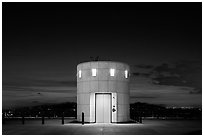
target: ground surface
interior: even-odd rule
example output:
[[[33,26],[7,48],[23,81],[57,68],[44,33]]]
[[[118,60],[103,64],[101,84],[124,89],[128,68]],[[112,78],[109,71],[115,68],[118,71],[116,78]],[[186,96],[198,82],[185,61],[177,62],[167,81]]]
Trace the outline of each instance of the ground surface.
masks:
[[[70,123],[71,119],[66,119],[64,125],[61,124],[61,120],[59,119],[55,119],[45,120],[45,124],[43,125],[42,126],[41,121],[40,119],[38,120],[26,120],[24,125],[22,125],[20,120],[16,120],[6,121],[6,123],[2,125],[2,129],[3,135],[88,135],[86,134],[95,135],[167,135],[196,134],[201,134],[202,130],[202,121],[200,120],[143,120],[142,124],[135,123],[113,124],[88,124],[82,125],[79,123]]]

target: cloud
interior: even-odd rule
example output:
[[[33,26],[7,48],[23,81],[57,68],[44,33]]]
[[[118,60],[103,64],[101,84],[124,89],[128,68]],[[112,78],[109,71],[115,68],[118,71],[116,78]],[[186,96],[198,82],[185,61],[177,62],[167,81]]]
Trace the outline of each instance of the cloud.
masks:
[[[178,62],[174,63],[174,67],[170,67],[168,64],[163,64],[153,69],[153,73],[157,76],[152,79],[158,82],[154,84],[164,85],[168,85],[183,86],[192,87],[200,89],[202,88],[202,68],[201,61],[181,61],[183,62]]]
[[[146,99],[154,99],[158,97],[150,96],[131,96],[131,99],[137,99],[141,98]]]
[[[134,65],[134,67],[145,69],[151,69],[155,67],[152,65],[140,64],[138,65]]]
[[[160,104],[168,106],[201,106],[202,102],[202,96],[199,94],[188,94],[191,92],[195,90],[195,88],[191,87],[181,86],[165,85],[153,84],[151,78],[143,77],[134,77],[131,82],[130,85],[130,102],[133,103],[138,102],[142,102],[156,104]]]
[[[202,90],[200,89],[195,89],[193,90],[192,90],[188,93],[193,94],[202,94]]]
[[[26,106],[32,106],[38,104],[56,103],[71,102],[76,102],[76,91],[72,92],[67,91],[67,92],[48,91],[40,92],[29,91],[22,90],[24,91],[18,91],[18,92],[14,90],[4,90],[3,93],[2,100],[3,104],[3,108],[10,108]]]
[[[156,66],[151,66],[145,67],[145,65],[135,65],[132,73],[132,77],[139,77],[148,78],[150,79],[152,84],[157,85],[179,86],[188,87],[193,87],[194,89],[190,92],[188,93],[193,94],[195,93],[198,94],[202,92],[202,65],[201,61],[192,61],[188,60],[190,61],[183,61],[171,63],[164,63],[160,65]]]
[[[4,82],[2,88],[2,96],[3,108],[7,108],[23,106],[32,106],[37,104],[52,103],[72,102],[76,102],[76,82],[72,81],[61,81],[55,80],[57,81],[51,80],[33,80],[24,84],[24,85],[20,82]]]
[[[32,85],[41,86],[69,86],[73,87],[76,86],[76,81],[71,81],[64,79],[66,80],[58,80],[46,79],[42,79],[40,80],[32,80]]]
[[[137,76],[148,77],[152,74],[150,73],[140,73],[136,72],[138,73],[130,73],[133,74],[135,76]]]

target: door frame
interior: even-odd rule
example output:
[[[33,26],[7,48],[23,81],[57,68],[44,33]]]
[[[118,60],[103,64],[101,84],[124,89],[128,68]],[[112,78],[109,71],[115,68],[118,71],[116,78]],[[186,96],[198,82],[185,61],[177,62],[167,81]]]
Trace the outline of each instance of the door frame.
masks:
[[[96,92],[95,95],[95,122],[93,123],[96,123],[96,95],[99,94],[109,94],[110,96],[110,123],[112,123],[112,93],[108,92]]]

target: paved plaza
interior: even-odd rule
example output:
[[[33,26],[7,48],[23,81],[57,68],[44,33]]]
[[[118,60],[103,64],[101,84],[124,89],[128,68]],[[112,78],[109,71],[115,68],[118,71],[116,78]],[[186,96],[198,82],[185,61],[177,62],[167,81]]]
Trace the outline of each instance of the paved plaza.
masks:
[[[2,127],[3,136],[4,135],[178,135],[197,134],[201,134],[202,128],[202,121],[200,120],[143,120],[142,124],[137,123],[133,123],[111,124],[88,124],[82,125],[79,123],[70,123],[70,121],[69,120],[65,120],[65,124],[63,125],[61,124],[61,120],[59,119],[53,119],[49,120],[46,120],[44,125],[42,125],[40,120],[30,120],[32,121],[27,120],[23,126],[20,121],[9,121],[5,124]]]

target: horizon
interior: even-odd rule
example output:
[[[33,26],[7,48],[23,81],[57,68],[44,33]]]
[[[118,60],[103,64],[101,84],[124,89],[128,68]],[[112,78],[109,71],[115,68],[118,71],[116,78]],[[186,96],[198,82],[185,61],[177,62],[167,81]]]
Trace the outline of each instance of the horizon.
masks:
[[[73,103],[77,104],[77,102],[75,101],[70,102],[69,100],[69,102],[65,102],[57,103],[58,104],[54,103],[50,103],[42,104],[27,106],[22,106],[11,108],[13,107],[7,108],[2,108],[3,111],[18,110],[18,109],[27,108],[37,107],[44,106],[49,106],[60,105],[70,103],[70,104]],[[202,106],[166,106],[163,104],[152,104],[144,102],[132,102],[134,103],[130,103],[130,105],[137,104],[139,103],[140,104],[152,105],[160,107],[163,107],[167,109],[176,108],[189,109],[193,109],[197,108],[198,109],[202,109]]]

